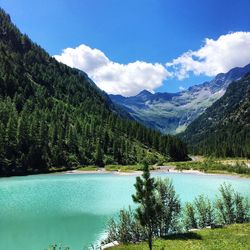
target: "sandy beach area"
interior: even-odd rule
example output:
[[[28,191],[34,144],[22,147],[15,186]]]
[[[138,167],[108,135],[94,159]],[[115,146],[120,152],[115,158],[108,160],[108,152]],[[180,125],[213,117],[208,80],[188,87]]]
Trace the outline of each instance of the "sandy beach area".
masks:
[[[117,171],[108,171],[104,169],[100,168],[101,169],[93,170],[71,170],[63,172],[65,174],[110,174],[126,176],[134,175],[138,176],[142,174],[142,171],[133,171],[129,172]],[[151,170],[152,175],[154,173],[183,173],[188,174],[207,175],[225,175],[232,176],[236,177],[237,175],[224,174],[216,173],[206,173],[196,170],[183,170],[181,171],[169,166],[161,166],[157,168],[159,169]]]

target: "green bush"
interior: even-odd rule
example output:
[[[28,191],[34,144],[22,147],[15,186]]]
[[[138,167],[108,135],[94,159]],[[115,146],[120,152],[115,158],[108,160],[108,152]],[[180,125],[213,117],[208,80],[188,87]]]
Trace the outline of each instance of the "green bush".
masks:
[[[220,193],[220,197],[217,198],[216,203],[215,202],[217,211],[218,221],[224,224],[241,223],[249,221],[249,207],[248,200],[241,195],[233,189],[231,185],[228,185],[224,183],[219,189]]]

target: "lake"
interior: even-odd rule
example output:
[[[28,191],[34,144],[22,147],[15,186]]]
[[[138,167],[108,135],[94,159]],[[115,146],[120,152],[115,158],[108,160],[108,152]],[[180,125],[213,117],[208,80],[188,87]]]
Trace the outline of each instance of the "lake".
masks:
[[[131,195],[134,191],[135,175],[97,174],[48,174],[46,175],[39,175],[20,177],[0,178],[0,249],[9,250],[43,250],[52,244],[57,243],[70,247],[70,250],[81,250],[89,246],[93,243],[97,243],[103,236],[105,231],[105,224],[108,219],[116,214],[121,209],[133,205]],[[217,192],[218,186],[224,182],[231,183],[236,190],[249,197],[250,197],[250,179],[246,179],[226,176],[206,175],[202,175],[186,173],[161,173],[153,175],[172,178],[176,190],[180,197],[182,202],[187,201],[192,201],[198,194],[205,194],[213,199]]]

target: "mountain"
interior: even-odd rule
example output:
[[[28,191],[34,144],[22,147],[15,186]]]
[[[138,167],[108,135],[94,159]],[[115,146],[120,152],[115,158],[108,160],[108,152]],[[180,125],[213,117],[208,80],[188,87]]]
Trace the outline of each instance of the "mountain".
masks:
[[[237,156],[250,158],[250,73],[240,80],[231,83],[227,89],[225,94],[210,107],[199,117],[189,125],[184,133],[180,134],[180,137],[187,142],[193,153],[220,156],[225,157],[233,157]]]
[[[120,95],[110,95],[111,100],[115,103],[121,106],[136,120],[149,127],[157,130],[165,134],[169,133],[172,134],[176,134],[185,130],[187,126],[206,110],[210,106],[224,94],[228,86],[232,81],[240,79],[243,76],[250,71],[250,64],[242,68],[237,67],[232,69],[229,72],[218,74],[212,81],[190,87],[188,90],[176,93],[157,93],[153,94],[145,90],[135,96],[129,97],[124,97]]]
[[[95,164],[101,166],[105,164],[132,164],[147,159],[152,163],[171,158],[178,160],[187,158],[185,145],[178,138],[160,135],[159,133],[144,127],[138,123],[127,118],[129,115],[114,104],[107,95],[96,86],[92,80],[88,78],[87,74],[58,62],[39,46],[31,41],[27,35],[23,35],[12,23],[10,17],[0,8],[0,176],[4,176],[53,171],[60,169],[66,169],[82,165]]]

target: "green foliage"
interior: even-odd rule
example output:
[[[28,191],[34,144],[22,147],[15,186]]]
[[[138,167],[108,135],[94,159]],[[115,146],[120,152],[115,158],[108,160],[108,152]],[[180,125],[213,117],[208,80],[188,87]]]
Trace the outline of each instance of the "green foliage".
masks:
[[[99,167],[95,166],[87,165],[89,166],[85,166],[77,167],[78,172],[79,171],[96,171],[99,169],[97,168]]]
[[[118,230],[120,232],[119,234],[121,243],[122,242],[127,243],[131,242],[133,237],[132,233],[133,225],[133,215],[131,214],[131,210],[127,211],[125,210],[121,210],[120,213],[120,222]]]
[[[189,162],[180,162],[170,163],[175,165],[177,170],[190,170],[190,169],[213,173],[219,172],[223,172],[236,173],[241,174],[250,175],[250,168],[243,162],[236,162],[236,164],[228,164],[222,163],[219,161],[214,160],[210,158],[203,161]]]
[[[159,238],[154,241],[153,248],[157,250],[166,250],[170,249],[179,250],[207,250],[216,249],[220,250],[237,249],[248,249],[250,244],[250,223],[243,224],[235,224],[227,226],[223,228],[215,229],[205,229],[194,232],[190,232],[171,235],[165,238]],[[126,245],[122,244],[111,249],[118,250],[144,250],[148,249],[146,242],[142,242],[137,244],[132,244]]]
[[[135,242],[133,243],[146,239],[146,234],[145,230],[140,224],[138,220],[136,220],[136,215],[134,211],[133,212],[129,206],[129,209],[127,210],[124,209],[120,211],[118,221],[117,223],[114,219],[112,219],[108,222],[107,229],[107,235],[106,242],[110,242],[118,240],[119,242],[128,243]]]
[[[70,169],[82,165],[95,165],[102,166],[106,164],[134,164],[141,161],[147,155],[156,162],[160,158],[171,158],[175,160],[185,160],[187,156],[186,146],[179,139],[168,136],[163,136],[157,132],[146,128],[134,121],[129,119],[123,111],[117,109],[105,93],[98,89],[85,73],[67,66],[58,62],[47,54],[42,48],[32,42],[27,36],[22,34],[11,22],[10,17],[0,8],[0,176],[23,175],[21,174],[46,172],[59,169]]]
[[[102,148],[100,142],[98,142],[96,151],[95,160],[95,164],[100,167],[103,167],[104,165],[103,159],[103,155]]]
[[[220,195],[213,204],[207,197],[201,195],[196,198],[193,203],[189,202],[185,203],[184,208],[181,208],[180,201],[175,192],[172,182],[168,179],[155,179],[150,177],[148,166],[145,164],[143,178],[138,177],[135,184],[136,190],[136,194],[132,196],[134,201],[140,205],[135,211],[130,210],[121,210],[118,221],[112,219],[108,225],[107,238],[107,242],[117,240],[123,244],[136,243],[147,240],[149,248],[152,249],[153,244],[152,239],[155,237],[177,238],[181,235],[186,239],[190,239],[193,233],[181,234],[179,232],[188,231],[192,229],[204,228],[209,226],[212,228],[221,227],[221,223],[225,224],[240,223],[245,223],[249,222],[249,207],[246,199],[238,193],[234,191],[230,185],[225,184],[221,185],[219,189]]]
[[[156,195],[157,199],[156,201],[158,210],[157,213],[157,228],[156,233],[157,231],[159,236],[165,236],[171,232],[172,233],[178,231],[178,222],[181,209],[181,206],[179,198],[175,191],[172,181],[170,179],[166,178],[165,179],[157,178],[156,181]]]
[[[184,210],[184,216],[183,221],[185,229],[188,230],[192,228],[196,228],[198,227],[197,224],[197,220],[195,214],[195,209],[193,204],[189,202],[188,201],[185,205]]]
[[[120,222],[118,230],[119,234],[119,241],[122,242],[126,243],[133,242],[139,242],[137,241],[143,238],[145,239],[145,233],[143,227],[139,224],[137,220],[135,220],[135,214],[131,211],[130,207],[129,210],[121,210],[120,213]]]
[[[240,80],[237,81],[230,84],[225,94],[192,123],[188,127],[184,133],[179,136],[188,144],[190,151],[194,154],[212,155],[222,157],[241,157],[250,158],[250,79],[250,73]]]
[[[206,226],[210,226],[214,224],[215,220],[214,209],[209,199],[206,197],[202,195],[199,196],[199,197],[195,199],[194,203],[196,208],[197,214],[197,218],[196,216],[198,227],[201,228],[205,228]]]
[[[69,250],[70,248],[69,247],[65,247],[60,245],[54,244],[56,245],[52,245],[45,249],[46,250]]]
[[[145,229],[146,230],[149,248],[151,250],[152,248],[152,243],[153,231],[156,225],[156,214],[158,210],[158,206],[157,205],[155,192],[156,184],[154,178],[151,178],[150,175],[149,167],[145,162],[144,164],[144,168],[142,176],[142,178],[137,176],[135,185],[134,185],[136,190],[136,194],[132,196],[134,202],[139,204],[138,208],[136,210],[136,218]]]
[[[212,205],[211,201],[208,198],[201,195],[195,199],[194,203],[187,202],[184,209],[183,218],[184,227],[187,229],[200,228],[204,228],[208,226],[214,227],[214,226],[223,224],[242,223],[249,221],[249,209],[248,200],[241,195],[230,186],[232,185],[222,184],[219,189],[220,194]]]
[[[106,165],[105,168],[107,171],[115,171],[126,172],[137,171],[141,171],[143,170],[143,166],[142,164],[130,165],[119,165],[115,164],[117,165]]]
[[[218,213],[218,221],[219,221],[224,224],[241,223],[248,221],[249,221],[250,217],[249,216],[249,209],[248,200],[246,199],[237,192],[234,191],[231,185],[224,184],[219,188],[220,193],[220,197],[216,200],[216,206]]]
[[[249,221],[250,217],[249,211],[249,207],[248,200],[245,199],[242,195],[237,192],[234,193],[235,212],[235,222],[238,223],[242,223],[248,221]]]
[[[157,179],[151,178],[148,169],[148,165],[145,164],[143,176],[142,178],[138,177],[135,185],[136,189],[136,194],[132,196],[134,201],[140,205],[135,211],[127,210],[120,210],[119,218],[117,222],[113,219],[108,223],[107,238],[106,242],[117,240],[124,243],[138,242],[147,239],[151,248],[152,244],[152,236],[160,236],[162,237],[179,230],[179,221],[181,209],[180,201],[175,191],[171,180],[167,179]]]
[[[107,243],[115,241],[119,239],[120,237],[119,238],[118,226],[114,218],[112,218],[108,221],[107,225],[107,229],[106,230],[107,234],[106,238],[105,243],[107,242]]]

